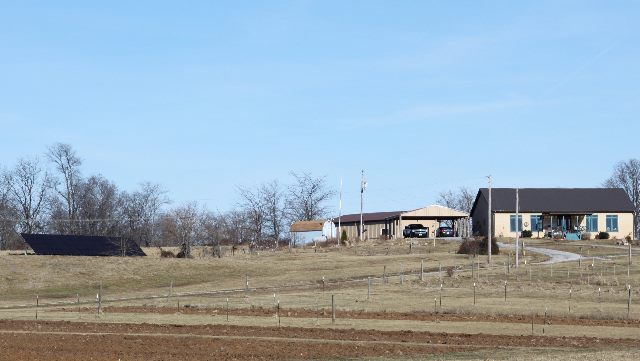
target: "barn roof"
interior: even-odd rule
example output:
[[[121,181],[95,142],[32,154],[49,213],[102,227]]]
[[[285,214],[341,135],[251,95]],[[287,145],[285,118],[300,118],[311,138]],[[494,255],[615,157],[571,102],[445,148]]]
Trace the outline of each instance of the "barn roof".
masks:
[[[37,255],[57,255],[80,256],[124,256],[144,256],[146,255],[139,246],[131,240],[119,237],[72,235],[44,234],[27,234],[23,233],[21,235],[25,241],[34,251]]]

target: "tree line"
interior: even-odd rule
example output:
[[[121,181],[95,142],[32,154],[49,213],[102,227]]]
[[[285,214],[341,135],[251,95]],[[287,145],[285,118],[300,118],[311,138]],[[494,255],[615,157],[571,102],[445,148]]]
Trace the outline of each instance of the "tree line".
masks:
[[[326,203],[334,196],[334,191],[328,188],[325,178],[306,173],[291,173],[292,183],[285,185],[275,180],[256,186],[237,186],[238,202],[231,211],[214,212],[193,201],[173,206],[166,190],[158,183],[142,182],[137,189],[130,191],[120,189],[115,183],[101,175],[83,175],[82,160],[70,144],[57,143],[48,147],[42,157],[20,158],[13,167],[0,169],[0,249],[12,249],[25,247],[19,233],[50,233],[76,235],[120,236],[130,238],[141,246],[216,245],[249,243],[255,246],[270,247],[289,239],[289,225],[296,220],[324,219],[330,213]]]

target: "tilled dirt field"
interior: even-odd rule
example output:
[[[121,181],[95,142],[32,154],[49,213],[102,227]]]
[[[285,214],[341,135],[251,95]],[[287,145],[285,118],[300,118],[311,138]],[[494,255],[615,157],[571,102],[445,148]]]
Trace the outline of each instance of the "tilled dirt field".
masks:
[[[277,327],[262,327],[219,325],[184,326],[178,325],[124,324],[67,322],[13,321],[0,321],[0,358],[10,360],[190,360],[234,359],[238,360],[283,359],[320,359],[388,357],[414,357],[471,351],[490,348],[514,349],[545,348],[562,348],[573,349],[584,348],[610,350],[609,349],[638,348],[638,340],[577,337],[470,335],[466,334],[395,331]]]
[[[502,315],[468,314],[443,313],[439,314],[414,312],[410,313],[396,312],[390,312],[336,311],[336,317],[340,319],[364,319],[432,321],[436,319],[442,321],[487,322],[528,323],[532,322],[539,324],[545,321],[544,316]],[[104,312],[142,314],[146,313],[173,314],[178,312],[186,314],[221,315],[242,316],[273,316],[277,311],[273,308],[246,308],[236,309],[212,308],[183,307],[179,310],[171,307],[127,306],[110,306],[104,308]],[[553,317],[549,316],[546,320],[547,324],[564,325],[596,326],[631,327],[640,328],[640,320],[634,319],[629,320],[623,319],[598,319]],[[279,314],[283,317],[310,318],[318,317],[331,318],[331,313],[326,310],[318,312],[304,309],[281,309]],[[94,308],[80,308],[84,312],[93,312]],[[77,308],[66,308],[65,310],[71,312],[77,311]]]

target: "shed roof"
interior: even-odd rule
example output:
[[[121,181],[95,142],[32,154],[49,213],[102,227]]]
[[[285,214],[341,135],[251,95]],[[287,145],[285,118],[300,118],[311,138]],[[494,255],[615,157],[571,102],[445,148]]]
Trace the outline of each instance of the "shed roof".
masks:
[[[290,232],[303,232],[318,231],[322,231],[325,221],[323,220],[314,220],[310,221],[298,221],[293,223],[290,228]]]
[[[620,188],[521,188],[519,192],[519,212],[571,213],[619,212],[634,212],[634,207],[625,191]],[[515,212],[516,198],[516,188],[492,188],[492,211],[497,212]],[[488,188],[480,188],[471,213],[473,213],[481,197],[488,201]]]

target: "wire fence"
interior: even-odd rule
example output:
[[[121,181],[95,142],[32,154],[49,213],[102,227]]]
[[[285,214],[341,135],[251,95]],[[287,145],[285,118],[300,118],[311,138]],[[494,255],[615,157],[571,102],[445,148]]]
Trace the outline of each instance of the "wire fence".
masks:
[[[127,312],[126,307],[144,307],[138,312],[154,312],[158,310],[175,313],[197,313],[251,317],[269,316],[332,320],[338,317],[362,317],[357,314],[379,313],[398,318],[407,317],[422,318],[446,314],[469,315],[531,315],[552,314],[558,317],[599,319],[640,319],[640,308],[634,304],[640,301],[640,267],[630,262],[593,257],[576,261],[548,265],[522,263],[516,268],[510,259],[490,266],[474,258],[457,265],[425,267],[424,263],[399,263],[383,267],[380,273],[346,279],[332,279],[325,277],[307,281],[275,286],[254,284],[248,276],[238,282],[241,287],[225,289],[182,291],[170,284],[165,291],[142,291],[132,296],[109,294],[102,285],[91,295],[75,293],[67,298],[48,299],[34,294],[33,302],[4,303],[0,308],[0,319],[29,319],[46,317],[47,313],[62,311],[99,315],[112,312]]]

